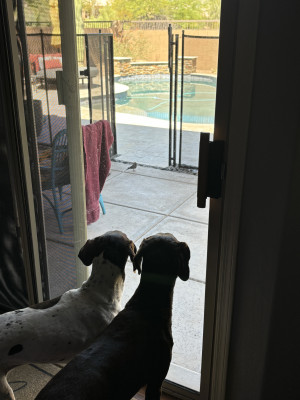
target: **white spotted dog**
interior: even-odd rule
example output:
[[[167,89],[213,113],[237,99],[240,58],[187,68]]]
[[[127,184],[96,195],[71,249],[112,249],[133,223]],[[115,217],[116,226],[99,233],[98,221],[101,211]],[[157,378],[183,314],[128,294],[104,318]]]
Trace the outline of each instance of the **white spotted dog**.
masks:
[[[87,281],[79,288],[68,291],[58,298],[29,307],[0,315],[0,400],[15,400],[14,394],[6,379],[7,372],[17,366],[30,363],[51,363],[68,361],[94,341],[119,312],[125,277],[125,265],[129,255],[132,261],[137,249],[134,244],[124,233],[117,231],[111,231],[92,240],[88,240],[79,253],[79,258],[87,266],[93,263],[91,275]]]

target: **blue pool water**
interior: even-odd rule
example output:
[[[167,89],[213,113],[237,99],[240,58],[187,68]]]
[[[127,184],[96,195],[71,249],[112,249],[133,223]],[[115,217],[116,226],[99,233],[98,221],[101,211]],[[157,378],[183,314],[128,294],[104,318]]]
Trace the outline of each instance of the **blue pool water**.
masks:
[[[152,76],[136,76],[120,78],[116,81],[122,84],[128,86],[128,91],[116,96],[116,111],[118,112],[144,116],[167,120],[169,119],[169,81],[168,76],[163,78]],[[214,123],[216,88],[216,80],[214,77],[199,76],[185,79],[183,90],[183,122],[192,123],[200,123],[205,124]],[[179,120],[181,92],[181,82],[178,83],[177,110],[177,115]]]

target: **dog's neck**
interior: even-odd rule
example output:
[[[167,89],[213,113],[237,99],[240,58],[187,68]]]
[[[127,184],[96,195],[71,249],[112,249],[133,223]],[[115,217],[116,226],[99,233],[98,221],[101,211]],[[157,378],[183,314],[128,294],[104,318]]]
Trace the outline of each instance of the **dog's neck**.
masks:
[[[142,272],[141,279],[140,283],[144,285],[153,284],[158,286],[161,287],[166,287],[170,288],[171,287],[173,288],[175,284],[176,278],[176,276],[172,276],[159,274],[155,273],[147,272],[143,271],[145,272]],[[163,290],[167,290],[169,289],[165,289]]]
[[[118,266],[103,257],[103,252],[99,256],[94,258],[93,263],[92,271],[90,276],[88,280],[82,284],[82,290],[94,291],[95,296],[100,297],[104,299],[108,302],[120,302],[123,291],[125,275]]]
[[[167,320],[171,321],[172,315],[173,294],[176,277],[171,277],[163,276],[160,274],[155,274],[142,272],[140,283],[133,296],[126,305],[126,307],[134,306],[153,316],[162,317]]]

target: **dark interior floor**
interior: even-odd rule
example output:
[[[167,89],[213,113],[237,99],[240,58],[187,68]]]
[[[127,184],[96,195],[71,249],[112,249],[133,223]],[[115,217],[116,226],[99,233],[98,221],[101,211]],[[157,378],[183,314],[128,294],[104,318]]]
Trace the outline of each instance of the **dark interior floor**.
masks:
[[[34,400],[39,392],[47,383],[63,366],[63,364],[30,364],[28,365],[20,366],[11,371],[8,376],[8,380],[12,388],[13,388],[16,400]],[[138,393],[136,394],[133,400],[142,400],[145,398],[143,389]],[[164,393],[161,400],[171,400],[175,398],[165,394]]]

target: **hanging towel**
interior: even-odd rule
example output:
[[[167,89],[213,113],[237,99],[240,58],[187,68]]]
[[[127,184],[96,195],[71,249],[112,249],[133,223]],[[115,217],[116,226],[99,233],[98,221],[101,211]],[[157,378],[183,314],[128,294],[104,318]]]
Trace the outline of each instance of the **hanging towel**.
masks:
[[[111,162],[109,154],[109,150],[114,140],[113,134],[109,122],[104,120],[88,125],[82,127],[84,150],[85,179],[86,201],[87,223],[89,224],[98,220],[100,213],[99,198],[105,182],[110,170]]]

